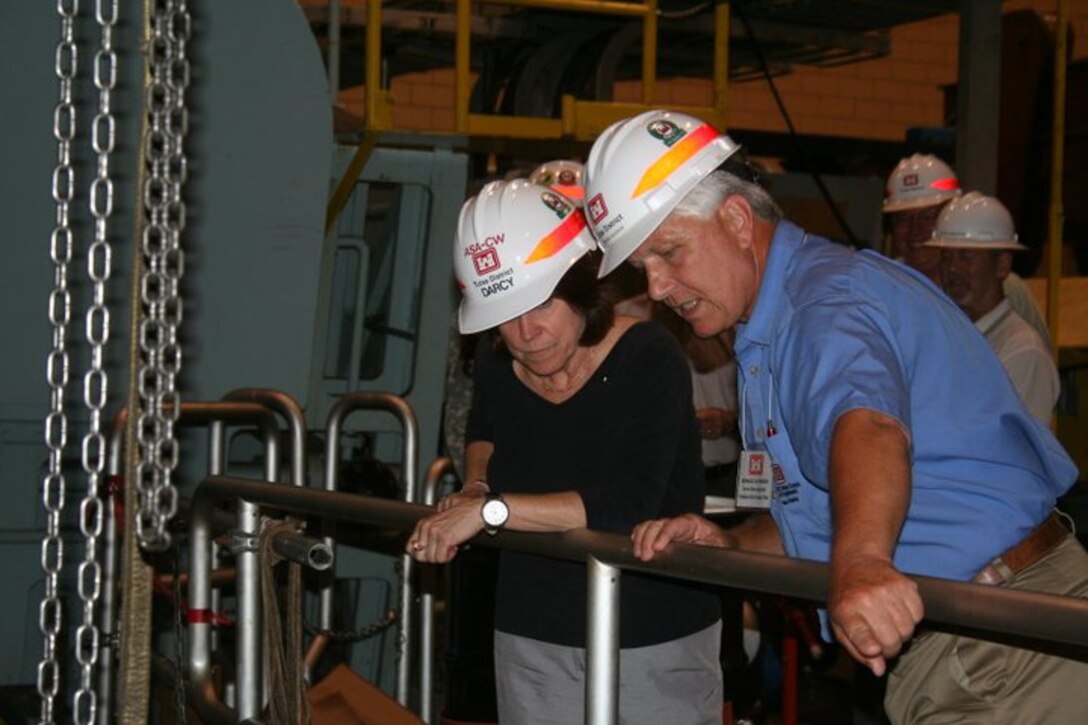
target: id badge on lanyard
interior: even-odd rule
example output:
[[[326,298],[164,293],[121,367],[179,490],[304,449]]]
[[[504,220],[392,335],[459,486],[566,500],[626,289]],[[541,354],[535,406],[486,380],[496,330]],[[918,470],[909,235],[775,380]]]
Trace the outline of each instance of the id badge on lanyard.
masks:
[[[749,451],[745,433],[745,421],[739,427],[744,449],[741,453],[738,463],[736,485],[736,508],[765,510],[770,508],[774,477],[773,475],[774,463],[769,451]],[[776,433],[771,414],[773,398],[773,379],[769,380],[768,391],[766,437],[773,437]],[[741,390],[741,415],[747,416],[746,398],[747,382]]]

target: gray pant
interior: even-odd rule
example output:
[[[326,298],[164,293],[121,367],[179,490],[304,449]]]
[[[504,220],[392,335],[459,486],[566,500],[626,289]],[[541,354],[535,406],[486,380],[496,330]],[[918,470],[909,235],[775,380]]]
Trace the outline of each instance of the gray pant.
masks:
[[[722,722],[722,677],[718,658],[721,626],[719,622],[703,630],[682,638],[657,645],[621,650],[619,705],[620,722],[626,725],[718,725]],[[584,722],[586,654],[584,649],[552,644],[495,631],[495,660],[499,722],[503,725],[576,725]]]
[[[917,637],[889,675],[885,707],[889,719],[897,725],[924,723],[928,725],[959,724],[1072,725],[1088,722],[1088,663],[981,640],[930,631]],[[1071,534],[1065,541],[1035,563],[1000,585],[1018,590],[1041,591],[1083,598],[1088,597],[1088,555]]]

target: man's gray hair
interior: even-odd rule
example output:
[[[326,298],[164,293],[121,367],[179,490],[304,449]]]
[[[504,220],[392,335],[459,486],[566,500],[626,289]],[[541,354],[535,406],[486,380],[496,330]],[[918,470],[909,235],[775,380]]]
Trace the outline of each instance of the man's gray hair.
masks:
[[[782,210],[766,190],[757,184],[746,181],[724,170],[716,170],[700,181],[680,202],[672,212],[673,215],[706,219],[711,218],[722,201],[729,196],[738,195],[745,199],[757,217],[773,224],[781,220],[784,216]]]

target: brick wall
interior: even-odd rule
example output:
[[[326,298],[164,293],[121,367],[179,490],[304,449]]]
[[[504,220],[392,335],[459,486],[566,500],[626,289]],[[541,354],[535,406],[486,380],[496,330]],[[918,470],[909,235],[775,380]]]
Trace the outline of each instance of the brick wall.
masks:
[[[891,53],[888,57],[835,68],[794,67],[794,72],[774,78],[780,94],[797,130],[803,134],[833,135],[885,140],[903,140],[906,128],[942,124],[944,96],[940,86],[956,82],[959,17],[953,14],[891,29]],[[405,130],[449,131],[453,129],[453,71],[448,69],[398,76],[392,83],[397,127]],[[728,128],[767,131],[783,131],[787,128],[763,79],[729,84]],[[671,104],[710,105],[712,96],[709,80],[680,78],[657,83],[654,102],[665,107]],[[1088,58],[1088,0],[1067,0],[1076,58]],[[1006,11],[1031,8],[1043,13],[1055,11],[1055,0],[1008,0],[1002,4]],[[638,101],[641,87],[637,81],[618,82],[613,93],[616,101]],[[343,92],[341,101],[358,114],[362,109],[361,89]]]

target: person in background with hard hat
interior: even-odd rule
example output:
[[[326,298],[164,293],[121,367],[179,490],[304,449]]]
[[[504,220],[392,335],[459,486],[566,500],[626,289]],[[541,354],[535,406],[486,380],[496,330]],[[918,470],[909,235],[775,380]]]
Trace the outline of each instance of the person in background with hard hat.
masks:
[[[602,275],[626,260],[646,274],[650,297],[667,304],[702,337],[735,326],[742,423],[737,499],[770,510],[726,531],[694,513],[644,522],[632,533],[635,555],[650,560],[676,541],[776,553],[830,563],[826,628],[856,660],[881,677],[898,655],[887,684],[886,713],[894,724],[969,717],[988,722],[1084,722],[1088,716],[1088,700],[1070,695],[1088,680],[1088,664],[935,631],[910,641],[925,611],[916,586],[906,573],[1088,597],[1088,555],[1052,508],[1077,478],[1077,469],[1050,431],[1027,412],[992,351],[962,313],[933,285],[874,251],[856,251],[806,233],[786,220],[767,191],[747,180],[734,141],[692,116],[655,110],[618,123],[602,132],[587,159],[586,212],[603,253]]]
[[[950,167],[937,157],[926,154],[914,154],[899,161],[887,180],[883,205],[887,232],[888,254],[920,272],[940,287],[940,251],[923,246],[930,238],[938,217],[944,205],[961,194],[961,190],[957,177]]]
[[[886,253],[922,273],[941,288],[940,251],[927,245],[944,206],[961,195],[961,188],[954,171],[942,160],[930,154],[913,154],[900,161],[887,180],[883,205],[887,235]],[[1041,309],[1023,279],[1010,269],[1003,283],[1004,295],[1014,310],[1037,331],[1046,344],[1050,345],[1049,331]]]
[[[1035,417],[1045,424],[1049,423],[1060,392],[1060,382],[1056,366],[1047,343],[1011,306],[1005,295],[1003,283],[1011,271],[1013,253],[1027,249],[1019,242],[1010,213],[997,199],[977,192],[971,192],[948,203],[939,217],[933,236],[924,246],[939,251],[942,283],[946,293],[966,313],[994,350],[1024,403]]]
[[[581,210],[550,189],[520,180],[491,183],[462,208],[454,250],[455,272],[462,299],[459,315],[461,333],[491,331],[477,346],[474,399],[466,437],[466,487],[441,501],[436,513],[420,521],[407,542],[407,552],[421,562],[448,563],[463,543],[485,530],[562,531],[584,527],[628,534],[641,519],[702,510],[704,491],[689,372],[680,346],[659,325],[616,316],[596,277],[599,256]],[[575,723],[583,721],[586,623],[586,572],[583,564],[502,550],[496,591],[495,660],[499,722],[505,723]],[[715,594],[683,582],[628,573],[620,594],[620,718],[628,723],[720,723],[723,686],[718,658],[721,622]]]

